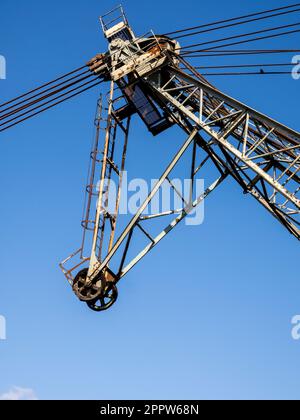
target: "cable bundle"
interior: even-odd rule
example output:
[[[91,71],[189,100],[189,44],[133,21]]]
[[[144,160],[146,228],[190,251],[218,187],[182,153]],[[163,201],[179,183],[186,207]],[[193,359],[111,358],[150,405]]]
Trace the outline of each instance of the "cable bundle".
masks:
[[[4,131],[47,110],[76,96],[100,84],[103,81],[94,75],[85,65],[51,81],[39,87],[0,105],[0,132]]]
[[[230,36],[184,45],[180,47],[180,55],[185,58],[224,57],[234,56],[257,55],[285,54],[290,53],[299,53],[300,49],[276,49],[254,50],[231,50],[226,48],[230,47],[265,40],[276,39],[280,37],[289,36],[296,34],[300,32],[300,21],[294,23],[266,28],[250,32],[235,34]],[[258,22],[299,13],[300,11],[300,3],[236,17],[178,30],[164,34],[168,36],[174,37],[178,40],[201,34],[206,34],[215,31],[233,28],[254,22]],[[214,69],[252,67],[261,67],[258,72],[252,72],[202,73],[205,76],[228,75],[250,75],[255,74],[260,75],[273,74],[290,74],[291,72],[285,71],[287,66],[292,66],[292,63],[285,63],[281,64],[273,63],[265,64],[244,64],[233,66],[195,66],[200,69],[216,68]],[[266,71],[262,67],[279,67],[276,71]]]

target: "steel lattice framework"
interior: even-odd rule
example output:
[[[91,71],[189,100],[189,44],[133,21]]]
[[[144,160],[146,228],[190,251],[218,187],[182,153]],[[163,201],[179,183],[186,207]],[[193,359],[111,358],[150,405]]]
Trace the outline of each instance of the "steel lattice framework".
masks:
[[[109,51],[105,54],[99,54],[88,63],[92,72],[110,83],[110,93],[99,100],[95,122],[96,138],[92,153],[85,215],[83,222],[84,234],[81,248],[62,263],[61,267],[78,298],[88,304],[91,309],[99,311],[109,308],[117,298],[116,284],[173,229],[226,179],[231,176],[242,188],[245,193],[251,195],[271,213],[291,234],[300,239],[299,221],[300,201],[300,134],[219,91],[180,56],[180,46],[176,41],[164,36],[156,36],[152,33],[136,38],[121,8],[101,18],[102,27],[109,44]],[[154,136],[175,125],[179,126],[186,134],[186,138],[177,152],[142,205],[118,236],[116,232],[131,117],[136,113]],[[145,216],[144,212],[165,182],[169,183],[182,199],[182,208]],[[178,164],[190,152],[190,163],[186,168],[188,176],[191,180],[190,197],[187,202],[172,183],[170,176]],[[217,175],[208,188],[198,197],[194,187],[195,180],[201,171],[210,164],[215,168]],[[172,214],[175,218],[158,234],[154,236],[150,233],[152,221]],[[129,251],[137,231],[141,232],[148,241],[147,245],[137,253],[129,258]],[[112,180],[118,185],[112,212],[106,209]],[[117,258],[118,270],[111,270],[111,261]],[[115,12],[122,12],[116,17],[110,18]],[[202,152],[198,162],[198,150]],[[83,255],[88,249],[88,256]]]

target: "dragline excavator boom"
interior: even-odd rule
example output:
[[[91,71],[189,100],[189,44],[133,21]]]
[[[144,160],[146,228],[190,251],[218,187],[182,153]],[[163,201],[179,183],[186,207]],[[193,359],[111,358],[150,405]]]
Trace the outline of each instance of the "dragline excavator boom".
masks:
[[[62,263],[61,267],[77,297],[95,311],[107,310],[116,300],[118,294],[116,284],[171,231],[227,178],[232,177],[241,187],[243,192],[252,196],[296,238],[300,240],[300,134],[292,129],[228,96],[213,86],[186,61],[180,56],[180,46],[176,40],[150,33],[140,38],[135,36],[121,8],[101,17],[101,24],[109,45],[108,52],[94,57],[88,64],[91,72],[104,78],[110,85],[109,95],[99,100],[95,122],[96,138],[91,157],[91,167],[87,192],[87,203],[83,222],[84,234],[81,248]],[[117,227],[131,118],[134,114],[138,115],[152,134],[156,136],[175,125],[179,126],[187,136],[144,202],[123,230],[117,234]],[[190,165],[186,168],[188,176],[191,180],[191,192],[188,202],[183,198],[183,207],[145,217],[145,211],[165,182],[170,183],[170,175],[187,153],[191,153]],[[211,164],[218,173],[204,192],[197,196],[194,186],[197,175]],[[152,220],[174,214],[174,219],[159,233],[154,235],[150,232]],[[129,252],[137,231],[143,234],[149,243],[129,258]],[[107,207],[112,179],[117,185],[117,192],[113,204]],[[197,162],[197,151],[201,151],[201,161]]]

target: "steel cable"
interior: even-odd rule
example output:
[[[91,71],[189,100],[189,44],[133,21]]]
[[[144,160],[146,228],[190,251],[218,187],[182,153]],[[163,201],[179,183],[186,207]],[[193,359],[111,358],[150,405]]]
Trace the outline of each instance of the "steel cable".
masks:
[[[265,14],[288,9],[300,6],[300,2],[295,4],[291,5],[273,9],[265,10],[267,11],[258,12],[246,15],[236,17],[224,20],[221,20],[206,24],[196,26],[170,32],[163,34],[166,36],[172,35],[189,31],[197,29],[199,29],[216,25],[231,22],[242,19],[245,19],[250,17],[259,16]]]

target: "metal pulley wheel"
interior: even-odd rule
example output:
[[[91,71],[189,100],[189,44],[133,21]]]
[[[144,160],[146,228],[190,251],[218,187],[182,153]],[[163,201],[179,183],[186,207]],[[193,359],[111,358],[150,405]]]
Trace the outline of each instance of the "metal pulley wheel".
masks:
[[[118,291],[117,287],[113,284],[109,286],[108,287],[105,292],[94,300],[92,301],[87,302],[88,307],[94,311],[99,312],[104,311],[110,308],[116,301],[118,297]]]
[[[73,290],[77,297],[82,301],[86,302],[95,299],[99,294],[101,290],[101,282],[102,284],[101,278],[95,282],[91,282],[87,280],[88,270],[88,268],[84,268],[86,269],[81,270],[76,276],[73,283]]]
[[[118,297],[118,291],[116,285],[112,283],[108,283],[105,278],[101,278],[101,275],[95,282],[91,282],[87,280],[88,268],[85,268],[78,273],[74,280],[73,286],[73,290],[77,297],[82,301],[86,302],[90,309],[98,312],[106,310],[110,308],[116,301]],[[103,287],[106,289],[103,291]]]

